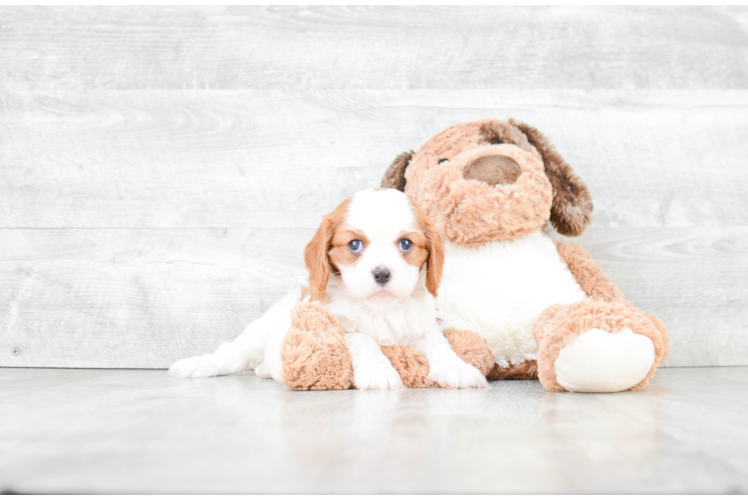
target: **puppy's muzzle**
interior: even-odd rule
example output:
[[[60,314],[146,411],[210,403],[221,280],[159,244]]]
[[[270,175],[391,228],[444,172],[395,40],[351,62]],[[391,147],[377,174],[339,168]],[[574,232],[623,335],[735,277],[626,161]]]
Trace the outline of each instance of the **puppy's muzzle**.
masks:
[[[468,165],[463,174],[464,179],[482,181],[492,186],[510,184],[514,184],[521,174],[521,167],[510,157],[498,154],[493,154],[478,158]]]
[[[383,268],[376,268],[372,273],[375,281],[381,285],[385,285],[390,279],[390,273],[389,269]]]

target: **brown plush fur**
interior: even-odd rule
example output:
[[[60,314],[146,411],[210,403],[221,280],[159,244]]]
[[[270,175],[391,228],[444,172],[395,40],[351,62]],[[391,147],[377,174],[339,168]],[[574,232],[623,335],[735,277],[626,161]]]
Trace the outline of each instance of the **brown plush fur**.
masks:
[[[560,257],[577,281],[582,289],[589,297],[609,302],[616,301],[624,301],[623,293],[619,290],[617,286],[610,281],[608,277],[593,260],[587,251],[577,244],[559,241],[554,241]]]
[[[463,245],[479,245],[496,239],[513,238],[534,232],[542,228],[549,218],[552,201],[552,189],[539,158],[511,145],[504,144],[499,146],[479,148],[465,152],[458,160],[444,162],[435,166],[418,182],[407,180],[405,191],[424,211],[434,218],[436,230],[452,242]],[[514,183],[492,186],[484,182],[463,178],[464,170],[475,161],[488,154],[500,154],[513,160],[521,169],[521,174]],[[419,162],[419,149],[406,172],[406,178],[418,176],[418,168],[424,162]]]
[[[534,360],[528,360],[519,364],[503,367],[496,363],[487,376],[487,380],[531,380],[538,379],[537,366],[537,362]]]
[[[545,310],[534,325],[533,335],[539,347],[538,370],[539,379],[548,390],[560,392],[565,390],[557,383],[554,364],[559,352],[564,346],[589,329],[596,328],[615,333],[628,326],[635,333],[648,337],[653,343],[655,350],[655,362],[644,379],[629,390],[636,390],[644,387],[653,376],[665,353],[662,336],[649,317],[621,302],[607,302],[591,299],[569,305],[554,305]]]
[[[351,356],[345,341],[345,334],[337,319],[325,309],[309,303],[301,303],[292,313],[292,326],[283,343],[281,350],[281,357],[283,361],[283,375],[286,385],[293,390],[331,390],[350,389],[354,387],[353,368]]]
[[[478,123],[479,132],[481,137],[486,143],[491,144],[497,142],[501,144],[512,144],[530,153],[536,154],[537,150],[530,142],[525,134],[517,127],[511,124],[511,120],[507,123],[496,120],[485,120]]]
[[[551,213],[550,221],[559,233],[568,236],[577,236],[581,234],[590,222],[592,207],[591,198],[585,184],[575,176],[570,167],[545,137],[536,129],[523,123],[510,119],[509,123],[520,129],[541,154],[547,175],[553,187],[554,197]]]
[[[382,352],[387,356],[393,366],[399,374],[405,387],[408,388],[433,388],[440,387],[436,383],[427,378],[429,371],[429,364],[425,357],[419,353],[416,349],[404,347],[400,345],[390,345],[381,347]]]
[[[381,183],[381,187],[386,188],[393,188],[404,192],[405,184],[405,171],[413,155],[413,151],[408,151],[397,156],[385,174]]]
[[[670,354],[671,344],[669,338],[668,330],[664,323],[656,316],[652,314],[647,315],[660,333],[662,340],[663,344],[663,348],[662,355],[660,362],[664,362]]]
[[[527,125],[511,121],[485,120],[453,126],[432,138],[415,153],[404,153],[398,157],[383,178],[382,186],[402,189],[431,216],[435,217],[438,229],[450,240],[463,245],[474,245],[497,239],[517,237],[535,231],[537,223],[533,215],[546,216],[544,203],[533,197],[536,192],[530,185],[498,192],[492,190],[506,188],[507,184],[486,182],[484,188],[470,182],[472,172],[468,171],[466,179],[462,176],[472,164],[462,154],[476,150],[474,161],[486,155],[499,153],[516,161],[515,157],[496,150],[493,144],[498,143],[512,147],[535,158],[542,169],[544,181],[551,185],[552,196],[545,221],[550,220],[560,233],[570,235],[580,234],[589,222],[592,206],[586,186],[574,176],[569,167],[541,133]],[[500,175],[484,172],[480,175],[490,181],[501,179]],[[521,162],[517,162],[525,175],[527,170]],[[486,224],[486,217],[493,222]],[[522,182],[524,174],[516,182]]]
[[[460,176],[470,165],[462,159],[455,165],[454,157],[472,150],[480,150],[495,143],[510,145],[537,158],[544,171],[544,176],[552,186],[552,196],[549,220],[562,235],[575,236],[581,234],[590,221],[592,202],[585,184],[574,175],[570,167],[545,137],[533,127],[511,119],[507,123],[496,120],[486,120],[456,125],[436,135],[415,153],[410,152],[399,155],[383,177],[382,186],[405,190],[429,215],[436,217],[438,229],[450,240],[463,245],[481,244],[496,239],[516,237],[531,232],[517,231],[518,224],[511,219],[526,220],[528,212],[522,209],[524,202],[505,206],[495,205],[496,200],[531,194],[527,188],[491,198],[491,190],[482,189],[472,197],[465,191],[471,191],[456,183],[468,181]],[[493,225],[505,227],[506,233],[482,230],[484,216],[504,219]],[[492,149],[475,155],[481,157],[496,151]],[[463,224],[472,234],[461,235]],[[488,195],[490,200],[483,204],[481,197]],[[506,187],[499,183],[495,189]],[[520,164],[523,174],[526,169]],[[472,185],[473,190],[479,189]]]
[[[463,361],[476,367],[485,377],[491,372],[496,364],[494,355],[487,342],[483,337],[471,331],[466,330],[448,329],[443,332],[450,343],[453,350]]]

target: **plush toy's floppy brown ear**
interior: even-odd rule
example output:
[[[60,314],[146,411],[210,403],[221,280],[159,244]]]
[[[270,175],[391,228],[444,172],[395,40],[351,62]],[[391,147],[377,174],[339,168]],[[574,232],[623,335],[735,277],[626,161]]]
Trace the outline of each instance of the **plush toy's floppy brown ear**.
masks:
[[[585,184],[575,176],[570,167],[550,143],[547,138],[536,129],[526,124],[510,119],[509,123],[519,128],[538,151],[543,159],[546,173],[551,183],[554,194],[550,218],[551,223],[559,233],[568,236],[577,236],[581,234],[589,223],[593,206],[589,193]]]
[[[405,171],[410,161],[414,154],[413,151],[408,151],[398,155],[384,175],[381,183],[381,187],[386,188],[392,188],[404,191],[406,182],[405,179]]]

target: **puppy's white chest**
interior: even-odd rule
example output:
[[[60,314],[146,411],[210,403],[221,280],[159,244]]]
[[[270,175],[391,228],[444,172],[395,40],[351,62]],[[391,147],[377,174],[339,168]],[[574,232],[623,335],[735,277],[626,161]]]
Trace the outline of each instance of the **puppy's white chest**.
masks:
[[[425,288],[425,274],[423,274],[413,292],[410,296],[395,301],[381,302],[366,300],[357,300],[342,291],[338,278],[332,278],[327,290],[329,301],[323,306],[337,317],[345,333],[363,333],[368,335],[381,345],[401,344],[408,346],[415,340],[421,338],[425,333],[439,331],[436,319],[436,307],[434,299]]]
[[[560,258],[552,240],[538,232],[511,240],[500,240],[473,247],[460,246],[447,242],[445,246],[446,254],[443,279],[437,296],[437,305],[443,329],[450,327],[475,331],[486,338],[500,364],[515,363],[537,358],[537,346],[532,336],[532,328],[539,315],[552,304],[569,304],[585,299],[586,295]]]

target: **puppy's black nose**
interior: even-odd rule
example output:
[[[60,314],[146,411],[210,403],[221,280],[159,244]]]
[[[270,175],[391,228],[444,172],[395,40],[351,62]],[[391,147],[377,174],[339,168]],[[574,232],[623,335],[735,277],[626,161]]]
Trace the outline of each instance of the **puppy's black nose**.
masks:
[[[390,277],[390,270],[383,268],[376,268],[373,272],[374,280],[381,285],[385,284],[389,281]]]

